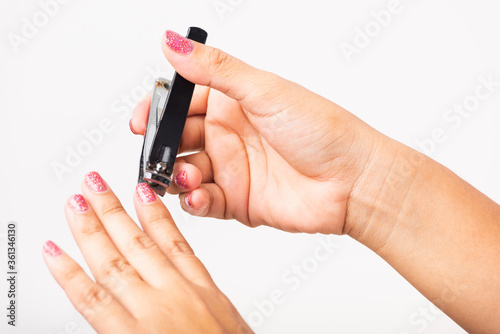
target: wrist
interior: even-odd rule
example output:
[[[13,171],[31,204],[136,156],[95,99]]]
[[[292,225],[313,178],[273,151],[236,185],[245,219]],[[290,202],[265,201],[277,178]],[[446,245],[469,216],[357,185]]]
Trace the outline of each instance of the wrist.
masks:
[[[399,218],[404,214],[407,203],[411,199],[414,181],[421,172],[423,166],[428,163],[429,158],[422,154],[398,142],[379,134],[369,158],[361,174],[353,186],[349,198],[344,230],[345,233],[376,252],[387,244],[391,235],[397,227]]]

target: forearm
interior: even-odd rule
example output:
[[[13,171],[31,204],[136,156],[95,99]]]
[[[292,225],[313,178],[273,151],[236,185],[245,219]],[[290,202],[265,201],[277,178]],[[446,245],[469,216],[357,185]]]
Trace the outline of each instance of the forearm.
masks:
[[[476,333],[500,332],[500,207],[495,203],[449,170],[431,159],[403,145],[384,138],[387,148],[380,149],[366,167],[367,173],[362,175],[353,191],[353,203],[347,217],[350,235],[373,250],[390,264],[426,297],[468,331]]]

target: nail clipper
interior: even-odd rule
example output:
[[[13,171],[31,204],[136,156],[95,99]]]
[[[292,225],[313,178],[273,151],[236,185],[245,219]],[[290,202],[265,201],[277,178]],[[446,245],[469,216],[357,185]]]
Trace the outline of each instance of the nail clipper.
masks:
[[[173,170],[188,112],[191,102],[195,85],[175,72],[172,80],[160,78],[156,79],[152,94],[152,99],[143,143],[138,182],[147,182],[158,195],[163,196],[171,182]],[[208,36],[207,32],[200,28],[190,26],[186,38],[205,44]]]

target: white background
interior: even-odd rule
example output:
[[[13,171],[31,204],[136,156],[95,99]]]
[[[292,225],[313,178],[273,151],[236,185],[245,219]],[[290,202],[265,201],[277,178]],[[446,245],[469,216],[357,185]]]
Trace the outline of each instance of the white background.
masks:
[[[72,333],[68,328],[75,324],[81,334],[94,332],[73,308],[44,265],[40,248],[46,239],[53,240],[78,261],[84,263],[66,224],[62,209],[66,199],[78,191],[84,172],[95,170],[100,172],[121,198],[127,210],[135,216],[131,200],[137,176],[142,139],[131,134],[128,127],[131,110],[125,103],[127,94],[134,103],[152,82],[149,71],[169,78],[173,72],[160,51],[160,39],[167,28],[184,34],[190,25],[204,27],[209,33],[208,44],[221,48],[253,65],[282,75],[338,103],[386,134],[412,147],[440,127],[446,132],[446,138],[430,155],[453,170],[496,201],[500,202],[500,159],[498,154],[500,134],[500,87],[456,128],[442,120],[446,110],[474,94],[480,76],[490,76],[500,82],[499,3],[492,0],[401,0],[402,9],[349,63],[341,51],[341,42],[353,44],[357,27],[363,29],[373,18],[370,13],[387,7],[389,0],[367,1],[221,0],[232,8],[229,12],[218,13],[212,0],[162,0],[124,1],[70,0],[16,51],[9,39],[12,34],[22,35],[23,17],[30,21],[43,10],[37,0],[0,0],[0,43],[2,64],[0,75],[1,149],[0,222],[4,228],[7,221],[18,221],[19,282],[18,289],[18,328],[7,330],[5,311],[0,312],[0,333]],[[182,213],[176,197],[165,197],[165,201],[183,232],[218,284],[246,319],[257,310],[254,304],[268,298],[274,288],[284,291],[286,300],[253,328],[260,333],[459,333],[464,332],[443,314],[426,318],[418,313],[431,308],[429,302],[372,252],[346,237],[336,237],[338,249],[293,291],[281,278],[294,265],[299,265],[314,253],[318,236],[289,234],[267,228],[248,229],[237,222],[192,218]],[[98,128],[103,119],[109,119],[113,128],[77,165],[59,179],[53,169],[54,163],[66,164],[67,146],[74,149],[86,139],[83,132]],[[5,310],[6,281],[2,277],[0,285],[1,310]],[[5,255],[1,256],[0,267],[4,269]],[[150,84],[142,88],[145,78]]]

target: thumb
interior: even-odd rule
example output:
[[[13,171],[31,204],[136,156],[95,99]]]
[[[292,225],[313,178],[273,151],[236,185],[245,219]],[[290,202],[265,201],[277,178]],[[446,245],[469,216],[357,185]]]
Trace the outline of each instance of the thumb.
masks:
[[[221,92],[240,103],[243,107],[258,113],[255,101],[266,102],[271,102],[273,98],[272,90],[287,84],[289,82],[269,72],[257,69],[234,57],[220,50],[188,39],[172,31],[167,30],[162,41],[162,49],[165,56],[178,73],[188,80],[196,84],[210,87]],[[267,101],[261,101],[264,94]]]
[[[162,43],[162,49],[167,59],[179,74],[193,83],[210,87],[239,102],[248,119],[275,151],[293,167],[307,175],[320,175],[319,171],[326,163],[327,158],[342,153],[335,150],[334,143],[348,131],[342,128],[352,121],[352,116],[340,107],[303,87],[269,72],[257,69],[222,51],[185,38],[175,32],[166,31]],[[298,155],[299,150],[304,153]],[[303,158],[306,153],[307,159]]]

